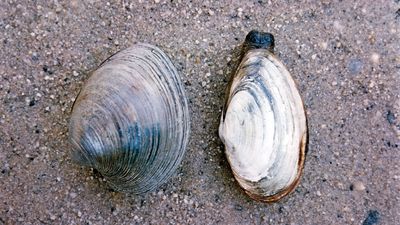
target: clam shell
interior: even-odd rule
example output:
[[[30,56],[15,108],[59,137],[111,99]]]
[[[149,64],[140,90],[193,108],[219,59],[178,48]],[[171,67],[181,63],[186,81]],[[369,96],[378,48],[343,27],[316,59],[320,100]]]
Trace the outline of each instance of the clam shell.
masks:
[[[289,72],[278,58],[271,52],[273,45],[273,35],[272,40],[267,46],[261,47],[245,43],[244,55],[232,79],[227,95],[226,103],[219,127],[219,135],[225,146],[225,152],[236,180],[249,196],[257,200],[268,202],[276,201],[291,192],[297,186],[303,168],[307,135],[307,129],[305,113],[302,100],[296,85]]]
[[[137,44],[127,49],[122,50],[105,61],[92,73],[79,94],[74,104],[69,126],[70,139],[73,147],[73,157],[80,163],[94,168],[104,176],[111,187],[115,190],[139,194],[154,190],[171,176],[179,165],[185,152],[190,130],[188,106],[184,89],[179,74],[169,58],[163,51],[156,47],[148,44]]]

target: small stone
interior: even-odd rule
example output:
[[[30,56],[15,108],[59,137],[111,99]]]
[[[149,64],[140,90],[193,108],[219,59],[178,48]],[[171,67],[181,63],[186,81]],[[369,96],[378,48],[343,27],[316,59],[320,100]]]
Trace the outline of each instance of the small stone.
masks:
[[[365,185],[361,182],[359,181],[354,182],[352,185],[351,183],[350,190],[359,191],[364,191],[366,189]]]
[[[375,82],[373,81],[371,81],[369,85],[368,84],[369,88],[373,88],[375,86]]]
[[[185,204],[189,204],[187,203],[189,202],[187,198],[185,196],[184,200],[183,200]]]
[[[319,42],[319,47],[320,45],[321,49],[326,50],[328,46],[328,43],[326,42],[321,42],[320,44]]]
[[[50,218],[52,221],[56,220],[56,216],[55,215],[51,215]]]
[[[60,13],[62,11],[62,7],[59,3],[56,7],[55,11],[56,13]]]
[[[378,64],[380,59],[380,55],[376,53],[372,53],[370,57],[371,61],[376,64]]]
[[[241,205],[235,204],[235,207],[234,205],[235,210],[240,211],[244,210],[243,209],[243,207]]]
[[[334,29],[340,32],[342,32],[344,30],[344,26],[338,21],[334,21],[333,25]]]
[[[367,9],[366,8],[362,8],[361,12],[364,14],[368,13],[367,12]]]
[[[374,210],[370,210],[366,218],[363,222],[362,225],[373,225],[378,223],[380,219],[380,215],[378,211]]]
[[[317,196],[321,196],[322,195],[320,191],[317,191],[316,194]]]
[[[82,212],[80,211],[77,212],[78,217],[81,217],[82,216]]]
[[[62,180],[60,179],[62,178],[58,177],[56,178],[57,182],[60,182]]]
[[[363,62],[359,59],[351,59],[348,64],[348,68],[350,72],[350,73],[355,74],[359,73],[362,70],[363,66]]]
[[[77,71],[73,71],[73,76],[77,77],[78,75],[79,77],[79,73]]]
[[[76,198],[78,194],[73,192],[72,192],[69,194],[72,199]]]
[[[389,110],[386,115],[386,118],[390,125],[394,125],[396,120],[395,114]]]

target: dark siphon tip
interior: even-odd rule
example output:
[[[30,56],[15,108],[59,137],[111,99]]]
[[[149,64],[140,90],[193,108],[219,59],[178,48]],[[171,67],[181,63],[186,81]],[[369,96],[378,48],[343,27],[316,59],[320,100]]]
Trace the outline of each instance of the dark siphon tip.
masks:
[[[267,49],[272,52],[273,52],[274,46],[274,36],[270,33],[266,32],[262,32],[254,30],[251,30],[247,35],[245,41],[245,46],[249,49],[257,49],[261,48],[263,49]]]

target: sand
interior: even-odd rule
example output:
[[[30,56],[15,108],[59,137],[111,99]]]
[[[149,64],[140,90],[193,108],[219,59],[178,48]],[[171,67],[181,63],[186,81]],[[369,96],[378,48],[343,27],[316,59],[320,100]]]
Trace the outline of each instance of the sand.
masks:
[[[0,224],[364,224],[396,224],[400,219],[400,97],[400,4],[398,0],[364,1],[218,1],[131,1],[103,1],[95,0],[47,1],[9,0],[0,2]],[[110,190],[100,175],[91,169],[74,164],[70,156],[71,147],[68,141],[68,123],[73,102],[91,71],[110,55],[137,42],[146,42],[159,46],[169,55],[182,76],[190,104],[192,130],[187,152],[177,172],[169,181],[154,192],[141,196],[119,193]],[[245,194],[234,179],[224,154],[224,149],[217,133],[225,91],[232,64],[233,50],[242,43],[246,34],[253,28],[275,34],[275,53],[284,62],[296,81],[305,104],[309,125],[309,146],[303,177],[295,192],[273,205],[254,201]]]

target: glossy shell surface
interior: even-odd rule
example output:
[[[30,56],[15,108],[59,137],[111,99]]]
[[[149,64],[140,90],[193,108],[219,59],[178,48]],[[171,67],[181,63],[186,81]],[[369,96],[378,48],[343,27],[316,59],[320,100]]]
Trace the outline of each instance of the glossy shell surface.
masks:
[[[94,71],[86,82],[74,103],[69,128],[70,139],[73,147],[73,157],[82,164],[92,167],[101,173],[114,190],[139,194],[154,190],[171,176],[179,165],[185,152],[190,130],[188,106],[183,86],[179,74],[169,58],[163,51],[156,47],[148,44],[136,44],[130,48],[120,51],[101,64],[99,68]]]
[[[271,51],[271,45],[266,48],[252,47],[245,49],[244,54],[228,89],[226,102],[219,129],[219,135],[225,146],[225,152],[236,180],[249,196],[257,200],[268,202],[274,202],[293,191],[299,181],[304,164],[307,132],[306,118],[302,100],[295,83],[288,71],[282,63]]]

